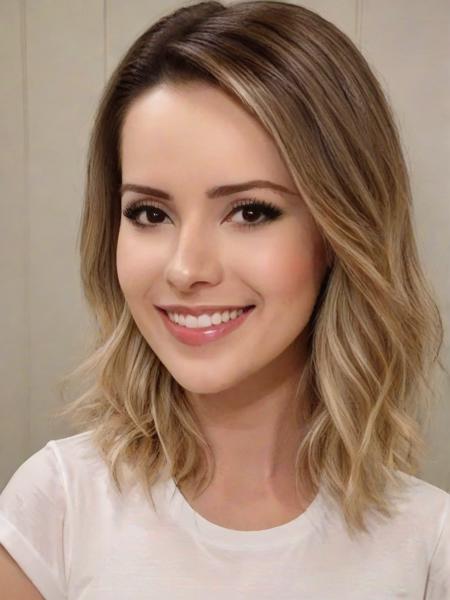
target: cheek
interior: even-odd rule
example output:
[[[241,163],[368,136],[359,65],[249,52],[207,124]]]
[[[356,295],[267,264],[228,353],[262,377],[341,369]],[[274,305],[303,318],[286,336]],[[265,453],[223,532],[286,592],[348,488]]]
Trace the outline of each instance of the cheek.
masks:
[[[130,251],[122,234],[120,229],[117,242],[116,255],[116,266],[117,274],[120,286],[125,297],[127,296],[130,283],[132,279],[133,262],[129,260],[130,256]]]
[[[254,256],[251,266],[255,287],[259,287],[268,300],[281,301],[287,308],[292,307],[292,303],[313,304],[319,291],[325,270],[324,252],[318,240],[308,235],[298,237],[298,229],[296,235],[279,238],[275,248],[266,246],[263,251]]]
[[[120,231],[119,232],[116,255],[116,265],[118,278],[120,286],[125,297],[129,299],[140,295],[142,288],[151,278],[151,273],[148,268],[153,264],[148,255],[148,247],[145,253],[142,245],[136,240]]]

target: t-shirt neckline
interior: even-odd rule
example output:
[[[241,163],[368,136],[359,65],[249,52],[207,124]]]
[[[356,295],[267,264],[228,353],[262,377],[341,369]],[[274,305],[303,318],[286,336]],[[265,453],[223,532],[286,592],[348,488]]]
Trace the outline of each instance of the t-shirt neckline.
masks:
[[[275,546],[292,544],[307,535],[318,523],[323,506],[322,493],[320,489],[307,509],[289,522],[268,529],[251,531],[229,529],[209,521],[193,509],[177,486],[174,479],[170,478],[167,483],[168,489],[169,511],[172,517],[180,526],[191,534],[205,542],[235,550],[250,549],[269,549]]]

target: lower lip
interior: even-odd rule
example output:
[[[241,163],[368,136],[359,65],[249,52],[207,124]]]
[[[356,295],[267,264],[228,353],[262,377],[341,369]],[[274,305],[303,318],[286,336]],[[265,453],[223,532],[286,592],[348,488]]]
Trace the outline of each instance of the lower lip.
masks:
[[[171,320],[166,312],[159,308],[157,310],[161,315],[164,322],[169,331],[181,342],[193,346],[197,346],[214,341],[230,333],[242,325],[247,318],[253,311],[255,307],[252,308],[242,313],[239,317],[227,322],[202,328],[188,328],[177,324]]]

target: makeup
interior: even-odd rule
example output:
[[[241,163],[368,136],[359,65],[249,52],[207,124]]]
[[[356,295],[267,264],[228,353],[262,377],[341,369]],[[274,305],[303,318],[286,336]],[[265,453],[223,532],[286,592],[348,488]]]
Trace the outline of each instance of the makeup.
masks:
[[[193,346],[199,346],[214,341],[227,335],[241,326],[253,311],[255,307],[253,306],[245,309],[243,313],[238,317],[225,323],[221,323],[217,325],[211,325],[207,327],[199,328],[188,328],[171,321],[166,311],[159,308],[156,309],[160,314],[167,329],[177,340],[185,344]]]

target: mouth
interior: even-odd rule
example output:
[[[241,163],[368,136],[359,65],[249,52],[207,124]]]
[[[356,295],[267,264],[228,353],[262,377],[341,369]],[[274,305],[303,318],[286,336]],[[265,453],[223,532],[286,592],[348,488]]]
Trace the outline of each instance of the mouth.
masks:
[[[191,346],[199,346],[219,339],[228,335],[243,325],[249,316],[248,314],[255,308],[255,305],[248,305],[242,309],[242,313],[238,316],[226,322],[222,322],[217,325],[212,324],[205,327],[186,327],[171,320],[167,311],[159,307],[157,307],[162,316],[163,322],[168,330],[178,341]]]
[[[242,308],[244,313],[249,311],[254,308],[255,308],[255,305],[249,305]],[[159,306],[155,306],[157,310],[167,315],[170,313],[164,309],[160,308]],[[223,309],[221,310],[217,309],[217,312],[226,312],[224,311],[229,309]],[[212,311],[208,311],[209,314],[212,314]],[[237,310],[239,309],[235,309],[233,310]]]

